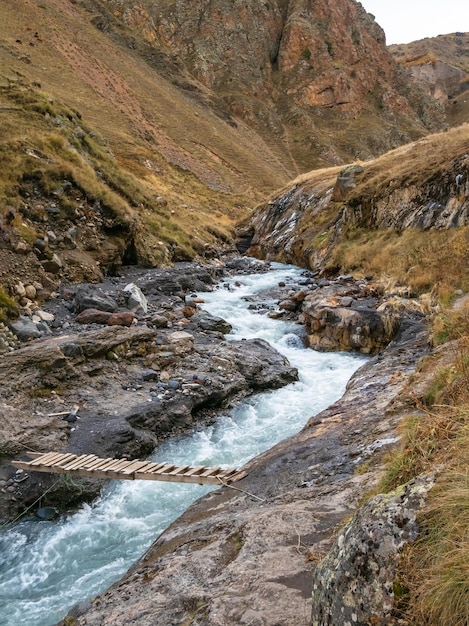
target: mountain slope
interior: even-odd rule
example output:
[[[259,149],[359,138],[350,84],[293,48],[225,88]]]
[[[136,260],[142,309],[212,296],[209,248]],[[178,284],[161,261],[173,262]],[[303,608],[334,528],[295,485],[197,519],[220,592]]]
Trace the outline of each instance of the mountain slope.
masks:
[[[313,164],[343,162],[355,154],[365,159],[421,134],[441,122],[437,108],[411,89],[386,49],[382,31],[356,1],[344,0],[333,6],[325,2],[231,2],[132,2],[128,0],[51,0],[43,4],[28,0],[5,0],[2,4],[0,59],[0,136],[3,164],[0,176],[0,280],[9,295],[15,295],[18,282],[39,282],[43,298],[61,281],[97,280],[101,274],[115,271],[123,261],[155,265],[212,253],[214,247],[231,243],[235,221],[245,216],[251,206]]]
[[[446,107],[448,123],[453,126],[466,122],[469,118],[469,33],[459,32],[432,38],[427,38],[407,44],[395,45],[388,47],[394,57],[427,92]]]
[[[88,0],[88,4],[96,8],[112,32],[115,20],[141,34],[137,39],[171,60],[182,64],[191,75],[218,95],[232,114],[242,118],[261,134],[272,149],[280,150],[283,159],[301,170],[347,160],[353,157],[368,158],[427,132],[429,128],[437,129],[442,121],[437,108],[411,88],[386,49],[383,31],[357,1],[345,0],[331,3],[321,0],[315,2],[275,0],[271,2],[256,0],[230,2],[201,0],[189,3],[170,1],[154,3],[147,0],[137,3],[131,0]]]
[[[466,260],[467,241],[469,236],[469,124],[429,137],[399,148],[369,162],[314,171],[299,178],[267,202],[260,205],[240,230],[241,236],[250,240],[252,255],[293,263],[327,273],[350,272],[378,275],[407,285],[416,292],[441,289],[448,292],[469,288],[469,277]]]

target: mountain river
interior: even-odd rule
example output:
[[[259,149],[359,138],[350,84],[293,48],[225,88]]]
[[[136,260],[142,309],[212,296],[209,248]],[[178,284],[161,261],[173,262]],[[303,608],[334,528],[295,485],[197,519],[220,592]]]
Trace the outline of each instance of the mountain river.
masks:
[[[195,500],[213,488],[206,486],[145,481],[112,481],[92,505],[85,505],[77,512],[54,521],[26,520],[9,527],[0,533],[0,625],[5,626],[50,626],[57,623],[72,605],[102,592],[120,577],[144,552],[155,538]],[[304,348],[301,339],[302,327],[294,323],[272,319],[248,309],[250,296],[276,286],[280,282],[297,282],[303,271],[297,268],[274,264],[275,270],[267,273],[235,277],[211,293],[201,295],[205,301],[204,308],[233,324],[232,339],[260,337],[270,342],[299,370],[300,381],[278,390],[259,394],[222,413],[215,424],[167,441],[160,446],[152,458],[181,464],[241,466],[250,459],[300,430],[309,417],[321,411],[341,396],[351,375],[364,362],[364,358],[348,354],[320,353]]]

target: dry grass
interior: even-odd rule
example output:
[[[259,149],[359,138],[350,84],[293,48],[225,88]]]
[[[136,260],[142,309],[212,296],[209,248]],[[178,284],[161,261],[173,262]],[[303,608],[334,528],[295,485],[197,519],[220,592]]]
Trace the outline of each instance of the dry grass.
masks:
[[[396,588],[400,589],[398,612],[406,624],[414,626],[432,626],[438,624],[465,626],[469,623],[469,473],[469,344],[469,307],[454,310],[449,338],[458,337],[453,343],[454,348],[452,364],[437,370],[424,398],[417,402],[419,411],[408,419],[403,429],[401,449],[391,456],[387,473],[382,485],[383,489],[391,489],[424,472],[439,467],[437,485],[429,495],[427,506],[418,519],[421,529],[419,541],[407,548],[403,556]],[[451,314],[447,313],[443,326],[447,328]]]
[[[469,124],[463,124],[444,133],[430,135],[417,142],[405,145],[391,151],[379,158],[366,163],[364,175],[360,179],[349,200],[350,204],[363,204],[372,199],[379,200],[380,194],[389,196],[392,191],[413,185],[422,185],[448,171],[453,165],[455,160],[469,151]]]
[[[469,245],[469,227],[444,232],[409,229],[399,233],[393,230],[378,230],[358,229],[349,231],[346,237],[335,247],[329,262],[330,267],[338,268],[342,272],[353,272],[364,275],[371,274],[385,280],[388,276],[394,282],[394,286],[401,284],[409,287],[412,293],[419,294],[430,291],[441,299],[458,289],[469,290],[469,273],[467,252]]]

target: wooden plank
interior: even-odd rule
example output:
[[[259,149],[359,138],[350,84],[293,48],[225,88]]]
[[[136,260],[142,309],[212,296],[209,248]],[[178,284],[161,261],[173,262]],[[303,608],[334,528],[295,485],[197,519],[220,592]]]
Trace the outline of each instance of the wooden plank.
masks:
[[[66,470],[71,470],[80,468],[84,469],[84,465],[91,460],[96,459],[95,455],[80,455],[70,462],[65,465],[61,464],[61,467]]]
[[[29,459],[33,460],[39,457],[44,455],[44,453],[32,452],[28,451],[27,450],[26,455]]]
[[[243,478],[247,475],[247,472],[244,470],[240,470],[235,472],[235,474],[230,476],[227,482],[231,483],[234,482],[235,482]]]
[[[76,460],[78,457],[78,455],[73,454],[69,453],[71,454],[64,454],[62,458],[63,459],[57,459],[59,460],[53,462],[53,466],[57,467],[58,466],[63,468],[65,464],[66,465],[70,462]]]
[[[143,472],[147,472],[152,470],[161,465],[160,463],[150,462],[147,461],[143,466],[138,469],[139,474],[140,473]]]
[[[154,474],[158,474],[167,473],[173,470],[176,466],[173,464],[166,463],[159,469],[152,472],[150,473]]]
[[[210,477],[220,472],[221,468],[219,467],[216,467],[212,468],[207,468],[206,471],[205,471],[198,476],[202,477]]]
[[[183,474],[191,467],[188,465],[183,465],[185,466],[180,466],[178,467],[174,470],[168,473],[171,475],[178,475]]]
[[[117,460],[111,465],[107,468],[106,467],[107,471],[115,471],[119,470],[119,471],[129,466],[129,465],[133,462],[126,459],[124,460],[120,459],[122,460]]]
[[[161,463],[157,463],[154,468],[148,469],[145,471],[152,474],[158,471],[162,468],[169,465],[167,462],[163,462]]]
[[[33,453],[33,461],[13,461],[12,465],[17,468],[35,471],[56,473],[60,474],[67,473],[80,476],[110,479],[120,479],[131,480],[135,479],[190,483],[220,485],[234,482],[246,476],[246,471],[233,468],[208,467],[202,466],[178,465],[165,462],[154,462],[150,461],[104,458],[91,454],[78,455],[71,453],[64,453],[51,452],[47,453]]]
[[[112,465],[115,463],[115,459],[109,458],[105,459],[99,459],[94,462],[89,464],[86,469],[91,472],[93,472],[99,469],[99,470],[103,470]]]
[[[106,463],[108,463],[113,459],[109,458],[103,459],[103,458],[92,455],[94,457],[88,461],[85,462],[82,467],[83,469],[90,470],[96,467],[104,465]]]
[[[133,473],[148,464],[147,461],[134,461],[131,465],[123,470],[122,469],[122,474],[124,475]]]
[[[206,467],[204,466],[195,466],[197,467],[192,467],[189,471],[185,472],[185,476],[193,476],[198,474],[206,470]]]
[[[50,453],[46,453],[29,462],[31,466],[43,464],[47,463],[50,460],[61,457],[63,453],[52,452]]]

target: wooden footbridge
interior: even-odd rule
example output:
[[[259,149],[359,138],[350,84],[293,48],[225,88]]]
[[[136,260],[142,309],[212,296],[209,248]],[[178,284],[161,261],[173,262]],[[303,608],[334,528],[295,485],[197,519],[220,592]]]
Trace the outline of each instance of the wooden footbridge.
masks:
[[[246,475],[246,471],[230,468],[195,466],[170,464],[170,463],[135,460],[131,461],[127,460],[108,458],[101,458],[94,455],[77,455],[69,453],[61,453],[52,452],[40,454],[30,454],[31,461],[13,461],[12,465],[17,468],[29,471],[46,472],[104,479],[146,480],[218,485],[226,485],[237,481]]]

